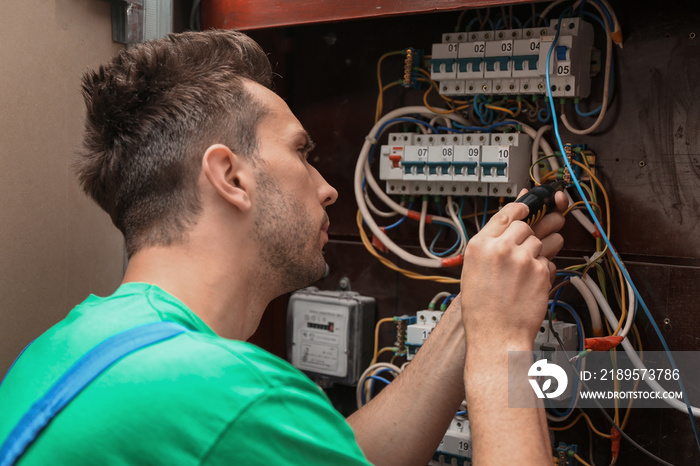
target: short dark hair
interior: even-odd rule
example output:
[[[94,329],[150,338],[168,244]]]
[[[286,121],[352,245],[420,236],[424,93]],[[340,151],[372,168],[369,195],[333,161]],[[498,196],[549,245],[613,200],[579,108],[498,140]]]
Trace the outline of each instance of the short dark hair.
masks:
[[[252,156],[257,151],[257,124],[267,111],[245,88],[245,80],[251,80],[269,88],[273,78],[268,58],[257,43],[242,33],[222,30],[173,34],[163,39],[144,43],[119,53],[110,63],[84,75],[82,88],[86,106],[84,148],[75,166],[81,186],[110,216],[114,225],[124,234],[128,256],[145,246],[168,245],[183,240],[189,228],[194,225],[201,210],[197,187],[203,153],[212,144],[224,144],[240,156]]]

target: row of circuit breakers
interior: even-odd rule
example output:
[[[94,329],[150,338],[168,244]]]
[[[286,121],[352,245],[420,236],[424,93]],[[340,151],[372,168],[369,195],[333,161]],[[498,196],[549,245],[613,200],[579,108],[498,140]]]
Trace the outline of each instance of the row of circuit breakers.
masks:
[[[439,83],[439,92],[444,95],[457,96],[484,94],[516,95],[521,94],[546,94],[545,69],[549,52],[556,33],[557,20],[552,20],[549,27],[454,33],[442,34],[442,43],[433,44],[430,63],[431,79]],[[550,60],[550,80],[553,97],[588,97],[590,90],[591,61],[593,46],[593,26],[579,18],[565,18],[561,24],[561,30]]]
[[[379,169],[379,177],[386,182],[386,194],[405,195],[439,195],[515,197],[522,188],[528,187],[532,140],[526,133],[427,134],[400,133],[389,133],[388,144],[382,146]]]

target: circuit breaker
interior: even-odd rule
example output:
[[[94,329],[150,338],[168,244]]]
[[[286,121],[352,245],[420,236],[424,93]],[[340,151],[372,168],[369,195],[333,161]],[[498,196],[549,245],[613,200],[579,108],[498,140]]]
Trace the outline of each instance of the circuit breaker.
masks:
[[[545,319],[536,336],[533,349],[537,360],[546,359],[562,367],[569,367],[568,360],[565,355],[559,342],[556,338],[549,326],[549,321]],[[571,357],[577,354],[577,350],[579,343],[579,336],[577,327],[575,324],[558,321],[552,321],[552,327],[562,341],[567,354]],[[553,399],[558,400],[565,400],[573,397],[573,384],[569,384],[564,392],[559,396]]]
[[[379,178],[386,181],[386,193],[391,194],[414,195],[445,195],[515,197],[521,189],[529,187],[529,171],[531,156],[532,140],[526,133],[507,133],[424,134],[402,133],[390,133],[387,144],[381,147]]]
[[[416,353],[426,340],[441,318],[444,313],[440,311],[424,310],[417,312],[417,318],[416,323],[407,326],[406,335],[406,346],[407,352],[406,356],[407,360],[412,360]]]
[[[314,287],[310,287],[291,294],[287,315],[287,345],[288,359],[292,364],[322,385],[337,383],[347,385],[355,385],[364,368],[369,364],[372,356],[372,332],[375,316],[375,298],[362,296],[355,292],[322,291]]]
[[[442,34],[442,42],[432,45],[431,78],[439,84],[439,93],[449,96],[484,95],[503,95],[546,94],[546,69],[547,57],[556,33],[557,20],[551,20],[549,27],[543,27]],[[550,79],[553,97],[588,97],[590,90],[591,56],[593,49],[593,26],[579,18],[564,18],[558,40],[550,58]]]
[[[472,455],[472,446],[469,422],[466,418],[460,417],[455,417],[451,422],[432,459],[428,466],[451,466],[455,465],[470,466]]]

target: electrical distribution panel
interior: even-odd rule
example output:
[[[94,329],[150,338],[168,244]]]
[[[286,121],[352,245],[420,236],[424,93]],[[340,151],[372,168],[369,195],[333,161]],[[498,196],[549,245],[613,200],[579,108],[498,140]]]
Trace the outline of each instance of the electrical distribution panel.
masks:
[[[406,343],[405,343],[407,352],[406,356],[407,360],[412,360],[418,350],[423,344],[437,324],[443,315],[443,311],[437,311],[425,310],[417,312],[417,320],[415,324],[408,325],[406,331]]]
[[[336,383],[347,385],[355,385],[364,368],[369,364],[372,356],[372,331],[375,319],[375,298],[362,296],[355,292],[320,291],[314,286],[292,293],[289,301],[287,317],[288,347],[288,358],[293,365],[324,386]]]
[[[546,61],[556,33],[557,20],[552,20],[549,27],[454,33],[442,34],[442,43],[433,44],[430,64],[431,78],[439,84],[439,93],[450,96],[493,95],[546,94]],[[550,60],[550,79],[553,97],[588,97],[590,90],[591,56],[593,48],[593,26],[579,18],[567,18],[562,21],[560,34]]]
[[[564,354],[558,341],[550,329],[548,320],[545,320],[535,338],[534,347],[534,353],[537,360],[546,359],[562,367],[568,367],[568,360]],[[576,324],[568,323],[560,321],[553,321],[551,325],[560,338],[569,357],[575,356],[578,352],[579,339],[578,330]],[[569,384],[564,392],[559,396],[554,400],[565,400],[573,397],[573,384]]]
[[[386,181],[387,194],[406,195],[459,195],[515,197],[521,189],[529,187],[529,175],[532,141],[528,135],[523,133],[494,133],[436,134],[390,133],[388,139],[388,144],[381,147],[379,178]]]
[[[468,419],[457,417],[452,420],[450,425],[439,445],[429,465],[430,466],[456,465],[467,466],[471,466],[472,448],[470,429]]]

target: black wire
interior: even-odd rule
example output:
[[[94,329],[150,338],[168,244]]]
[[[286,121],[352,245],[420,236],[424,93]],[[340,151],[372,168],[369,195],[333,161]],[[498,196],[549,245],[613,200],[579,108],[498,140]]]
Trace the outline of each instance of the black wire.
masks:
[[[510,5],[509,8],[509,29],[513,29],[513,5]]]
[[[661,464],[668,466],[675,466],[658,457],[644,448],[636,442],[618,426],[602,406],[597,399],[593,399],[594,402],[612,426],[628,441],[643,453]],[[553,327],[551,317],[551,313],[549,313],[549,324],[550,330],[560,345],[563,353],[568,362],[570,358],[564,348],[564,344]],[[585,381],[581,380],[582,385],[588,390],[590,390]]]

